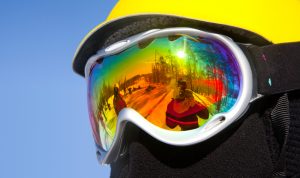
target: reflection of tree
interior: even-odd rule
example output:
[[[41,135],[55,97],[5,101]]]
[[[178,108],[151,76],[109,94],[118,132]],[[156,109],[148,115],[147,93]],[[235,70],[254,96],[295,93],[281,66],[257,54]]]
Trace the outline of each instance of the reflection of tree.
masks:
[[[167,63],[168,67],[168,71],[170,75],[171,76],[177,80],[175,81],[178,81],[180,73],[180,65],[179,65],[177,57],[173,55],[172,54],[171,50],[168,50],[168,54],[165,57],[165,59]]]
[[[107,120],[106,115],[105,117],[105,112],[103,112],[104,110],[109,109],[110,109],[111,106],[110,105],[108,102],[108,100],[113,94],[113,87],[111,87],[103,78],[102,83],[101,89],[98,93],[98,90],[96,90],[95,96],[97,99],[98,103],[95,104],[97,104],[96,113],[102,113],[104,117],[105,120]]]
[[[186,66],[187,70],[187,79],[190,86],[191,91],[192,90],[194,90],[197,88],[194,88],[193,83],[194,80],[197,79],[197,74],[196,76],[197,70],[197,63],[198,65],[197,60],[195,54],[191,48],[190,44],[188,43],[186,43],[186,47],[185,52],[187,55],[187,62]]]
[[[155,52],[155,56],[154,63],[152,66],[152,82],[155,83],[163,83],[165,84],[169,82],[170,78],[170,73],[174,68],[174,66],[172,62],[170,63],[167,62],[167,57],[160,54],[156,51]],[[158,60],[157,58],[158,56]]]
[[[225,60],[220,59],[221,56],[214,46],[210,45],[201,48],[197,48],[189,43],[186,43],[185,49],[186,57],[185,69],[186,69],[185,77],[190,88],[192,90],[202,95],[207,96],[213,99],[216,103],[216,110],[219,110],[221,108],[221,104],[222,96],[225,95],[224,91],[228,91],[227,88],[227,80],[223,72],[232,72],[230,71],[226,71],[228,68]]]

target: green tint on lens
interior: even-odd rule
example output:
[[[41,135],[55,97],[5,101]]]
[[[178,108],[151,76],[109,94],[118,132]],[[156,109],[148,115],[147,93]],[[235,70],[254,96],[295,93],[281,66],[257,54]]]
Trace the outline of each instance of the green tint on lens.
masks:
[[[157,38],[131,47],[118,54],[110,56],[104,58],[102,63],[94,65],[89,77],[88,92],[89,111],[94,135],[96,141],[104,150],[108,151],[115,134],[118,115],[121,110],[126,107],[133,108],[142,115],[147,120],[158,127],[169,130],[180,131],[194,129],[200,127],[208,121],[213,115],[230,110],[235,103],[238,97],[240,88],[240,70],[231,51],[218,41],[205,38],[178,35],[176,36]]]

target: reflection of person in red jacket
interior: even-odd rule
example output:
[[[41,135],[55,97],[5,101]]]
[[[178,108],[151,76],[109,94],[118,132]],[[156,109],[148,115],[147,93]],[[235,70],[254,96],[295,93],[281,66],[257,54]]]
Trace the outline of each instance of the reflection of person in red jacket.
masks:
[[[119,89],[119,85],[117,84],[115,84],[114,89],[114,96],[113,103],[116,114],[118,115],[121,110],[126,107],[127,107],[126,103],[123,98],[123,97],[120,93]]]
[[[208,109],[204,106],[199,103],[194,99],[192,90],[187,89],[187,85],[185,81],[181,80],[178,81],[178,85],[180,88],[179,95],[168,104],[166,114],[166,123],[168,127],[173,128],[177,126],[178,125],[180,126],[182,130],[188,130],[196,128],[198,128],[198,117],[202,118],[203,119],[207,119],[209,115]]]

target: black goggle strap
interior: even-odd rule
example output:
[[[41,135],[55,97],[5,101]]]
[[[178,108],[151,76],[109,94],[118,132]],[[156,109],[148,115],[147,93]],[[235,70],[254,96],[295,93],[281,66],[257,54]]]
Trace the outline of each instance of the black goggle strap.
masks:
[[[276,166],[273,173],[276,177],[289,177],[293,176],[298,177],[300,176],[300,141],[299,143],[300,133],[299,129],[300,127],[300,50],[300,42],[295,42],[291,43],[287,43],[272,45],[261,47],[251,45],[246,47],[242,47],[246,54],[250,55],[251,62],[256,72],[258,92],[265,95],[269,95],[290,92],[281,96],[271,114],[271,120],[274,131],[281,148],[279,156],[276,161]]]
[[[258,93],[265,95],[269,95],[288,92],[300,89],[300,42],[294,42],[290,43],[286,43],[270,45],[261,47],[252,45],[248,46],[247,47],[249,53],[256,72],[257,80]]]

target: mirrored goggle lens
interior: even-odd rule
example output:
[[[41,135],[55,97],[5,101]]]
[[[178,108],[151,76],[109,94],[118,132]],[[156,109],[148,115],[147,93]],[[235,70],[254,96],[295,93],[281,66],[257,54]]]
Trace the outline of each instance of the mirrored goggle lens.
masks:
[[[89,77],[88,92],[88,96],[90,116],[96,142],[107,152],[115,135],[118,115],[121,110],[126,107],[133,108],[143,116],[147,120],[158,127],[169,130],[182,131],[193,129],[200,127],[216,114],[230,110],[235,103],[238,97],[240,88],[240,70],[236,61],[230,50],[220,42],[211,39],[181,35],[178,36],[162,37],[135,45],[118,54],[102,58],[102,63],[94,65]]]

